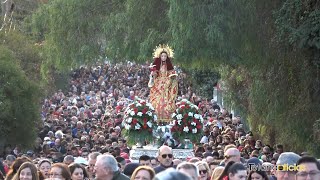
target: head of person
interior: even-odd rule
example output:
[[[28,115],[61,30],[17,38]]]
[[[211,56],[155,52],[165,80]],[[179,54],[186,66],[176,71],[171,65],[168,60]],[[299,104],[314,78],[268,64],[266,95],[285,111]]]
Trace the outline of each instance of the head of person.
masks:
[[[260,161],[257,157],[253,157],[249,159],[248,159],[246,163],[246,166],[250,169],[252,168],[250,167],[255,167],[262,166],[262,164],[261,159]]]
[[[7,175],[8,180],[9,179],[13,178],[13,177],[17,172],[21,165],[25,162],[31,162],[31,160],[29,158],[25,157],[20,157],[16,159],[12,165]]]
[[[45,159],[41,160],[38,164],[38,169],[42,174],[44,178],[49,178],[49,173],[51,169],[51,163],[48,159]]]
[[[158,160],[154,157],[150,157],[151,166],[154,167],[158,166]]]
[[[297,165],[299,168],[298,167],[298,171],[296,174],[296,180],[305,180],[320,179],[320,163],[316,158],[309,156],[305,156],[298,160]]]
[[[133,163],[128,163],[125,167],[123,171],[123,172],[126,176],[131,177],[136,168],[137,168],[141,165],[139,163],[135,163],[131,162]]]
[[[246,180],[247,178],[247,170],[243,164],[239,163],[236,163],[232,164],[228,170],[228,176],[229,180]]]
[[[173,161],[173,155],[172,148],[171,148],[168,146],[162,146],[159,148],[158,155],[158,160],[162,166],[169,167],[172,165]]]
[[[267,173],[264,171],[251,171],[248,176],[248,180],[269,180]]]
[[[100,180],[101,179],[112,179],[113,176],[115,172],[119,171],[118,163],[117,162],[115,158],[111,155],[99,155],[97,158],[97,160],[95,166],[94,171],[96,175],[96,179]]]
[[[74,161],[74,157],[71,155],[67,155],[66,157],[65,155],[63,162],[64,164],[69,165],[73,163]]]
[[[29,162],[24,162],[19,168],[13,179],[22,180],[39,180],[39,177],[38,172],[36,167],[33,163]]]
[[[130,179],[133,180],[153,180],[153,179],[155,176],[155,172],[152,167],[148,166],[140,166],[136,168],[132,174],[132,175]]]
[[[202,161],[198,161],[200,162],[196,162],[196,167],[197,165],[199,173],[200,177],[200,180],[207,180],[211,175],[211,171],[207,163]]]
[[[192,180],[190,176],[188,176],[183,173],[176,170],[172,168],[169,168],[157,174],[156,175],[154,179],[155,180]]]
[[[94,153],[90,153],[88,156],[88,162],[89,166],[88,169],[88,173],[92,175],[93,177],[94,175],[94,167],[97,160],[97,157],[102,154],[98,152],[92,152]]]
[[[162,61],[166,61],[168,57],[168,55],[166,51],[162,51],[160,55],[161,62]]]
[[[189,176],[193,180],[198,180],[200,175],[199,172],[198,168],[195,164],[188,162],[183,162],[179,164],[176,169],[180,172],[181,172]]]
[[[212,156],[207,156],[206,159],[205,159],[208,164],[209,164],[214,161],[214,157]]]
[[[211,162],[208,164],[211,171],[212,172],[213,172],[215,168],[219,166],[220,162],[219,160],[213,160],[215,161]]]
[[[118,163],[118,165],[121,165],[119,166],[120,168],[121,173],[123,171],[126,164],[126,160],[122,157],[118,156],[117,158],[116,156],[116,159]]]
[[[11,166],[16,159],[16,157],[15,156],[10,154],[11,155],[7,155],[6,160],[6,164],[9,166],[7,167],[11,167]]]
[[[230,148],[226,150],[224,154],[225,158],[225,163],[227,163],[231,161],[238,162],[240,162],[240,151],[238,149],[234,148]]]
[[[56,163],[52,165],[50,172],[50,178],[54,178],[62,180],[71,180],[71,174],[69,169],[67,165],[63,163]]]
[[[77,163],[74,163],[68,166],[71,174],[71,179],[74,180],[83,180],[85,178],[89,178],[86,170],[82,165]]]
[[[124,144],[125,140],[121,139],[118,140],[118,145],[120,148],[124,147]]]
[[[140,156],[139,160],[139,164],[143,166],[151,166],[149,167],[153,166],[151,164],[151,160],[150,156],[146,155],[141,155],[143,156]]]
[[[291,152],[283,152],[279,157],[276,163],[277,166],[275,174],[277,178],[277,180],[288,180],[295,179],[296,170],[291,169],[287,167],[292,167],[296,166],[297,161],[301,158],[298,154]]]
[[[220,166],[219,166],[217,167],[213,170],[213,172],[211,178],[213,180],[215,180],[219,178],[223,172],[224,171],[224,167]]]
[[[283,153],[284,151],[283,145],[279,144],[277,144],[276,147],[276,152],[279,154]]]

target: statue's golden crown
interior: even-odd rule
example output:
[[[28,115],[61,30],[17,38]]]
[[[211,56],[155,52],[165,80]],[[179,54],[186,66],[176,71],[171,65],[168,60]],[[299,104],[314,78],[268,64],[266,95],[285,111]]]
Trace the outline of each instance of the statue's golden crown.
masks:
[[[173,48],[172,50],[168,45],[161,44],[163,45],[159,44],[159,46],[157,46],[154,50],[153,57],[155,58],[159,58],[162,52],[166,52],[169,58],[172,59],[174,56]]]

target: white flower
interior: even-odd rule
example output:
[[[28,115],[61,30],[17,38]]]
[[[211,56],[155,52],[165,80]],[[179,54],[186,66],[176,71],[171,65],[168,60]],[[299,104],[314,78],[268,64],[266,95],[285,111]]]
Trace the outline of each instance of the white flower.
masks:
[[[130,113],[131,116],[134,116],[135,114],[134,110],[133,112],[132,110]]]
[[[209,122],[207,122],[207,126],[210,126],[212,124],[209,120]]]
[[[191,111],[190,113],[189,111],[188,116],[193,117],[193,113]]]
[[[136,106],[138,107],[143,106],[139,103],[137,103]]]
[[[191,125],[196,126],[196,123],[194,122],[192,122]]]
[[[137,123],[135,126],[135,129],[138,130],[141,128],[140,124]]]
[[[198,114],[194,114],[194,118],[196,119],[200,119],[200,115]]]
[[[201,114],[200,117],[200,122],[203,123],[204,121],[204,120]]]
[[[144,100],[140,100],[140,103],[144,103],[146,101]]]
[[[197,133],[197,129],[195,127],[193,130],[192,128],[192,133],[195,133],[193,134]]]
[[[176,116],[178,120],[181,120],[183,118],[182,114],[179,114]]]
[[[179,113],[179,109],[176,109],[176,112]]]
[[[138,116],[142,116],[143,115],[142,112],[138,112],[137,114]]]
[[[178,120],[178,125],[181,125],[181,120]]]
[[[183,99],[182,102],[189,102],[185,99]]]
[[[154,116],[154,121],[158,120],[157,119],[157,116],[155,114]]]
[[[132,122],[132,118],[130,116],[127,120],[127,123],[131,123]]]
[[[152,124],[149,120],[147,123],[147,125],[151,128],[152,128]]]
[[[152,112],[148,111],[147,110],[147,114],[150,116],[152,116]]]
[[[146,107],[147,105],[151,110],[155,110],[154,109],[151,103],[146,103]]]
[[[126,130],[128,130],[132,127],[128,124],[126,124],[124,125]]]
[[[174,112],[171,117],[174,118],[176,115]]]
[[[186,125],[183,130],[185,132],[189,132],[189,129]]]

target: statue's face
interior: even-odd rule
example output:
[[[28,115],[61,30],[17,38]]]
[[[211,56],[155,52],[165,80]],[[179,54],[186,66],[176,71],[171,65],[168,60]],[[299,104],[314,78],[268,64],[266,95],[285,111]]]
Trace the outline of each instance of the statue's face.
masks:
[[[160,57],[162,61],[166,61],[167,57],[167,54],[165,53],[161,53]]]

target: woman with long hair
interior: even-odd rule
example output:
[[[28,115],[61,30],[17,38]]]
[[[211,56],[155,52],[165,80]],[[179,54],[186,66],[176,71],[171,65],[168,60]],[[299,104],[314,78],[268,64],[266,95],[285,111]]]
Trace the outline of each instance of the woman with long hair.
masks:
[[[199,173],[200,177],[200,180],[207,180],[211,179],[211,171],[207,163],[202,161],[199,161],[195,164],[198,168]]]
[[[77,163],[74,163],[68,166],[71,174],[71,179],[74,180],[82,180],[89,179],[89,178],[88,174],[86,170],[82,165]]]
[[[223,180],[228,178],[228,171],[231,166],[236,162],[232,161],[229,161],[231,162],[228,162],[225,166],[223,171],[219,177],[218,176],[218,180]]]
[[[20,166],[25,162],[32,162],[29,158],[25,157],[20,157],[16,159],[10,168],[8,173],[5,179],[7,180],[11,180],[17,172]]]
[[[13,180],[39,180],[39,177],[38,172],[36,167],[33,163],[29,162],[24,162],[19,168],[16,174],[14,175]]]
[[[50,178],[54,178],[62,180],[71,180],[71,174],[69,169],[67,165],[62,163],[56,163],[52,165],[50,172]]]

